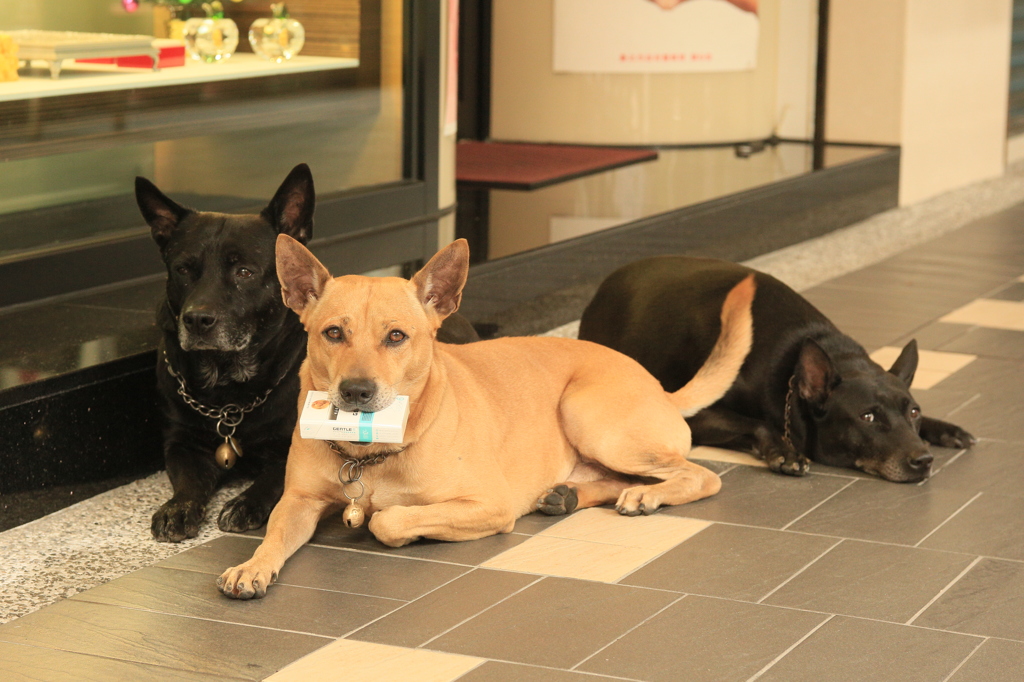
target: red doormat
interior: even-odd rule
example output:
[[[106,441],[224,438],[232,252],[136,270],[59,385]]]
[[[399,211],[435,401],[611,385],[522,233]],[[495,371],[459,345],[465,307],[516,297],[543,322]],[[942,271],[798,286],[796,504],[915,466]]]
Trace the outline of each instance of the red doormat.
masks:
[[[591,174],[658,158],[658,151],[650,149],[618,148],[567,145],[482,142],[475,141],[463,141],[457,144],[456,174],[459,187],[531,190]]]

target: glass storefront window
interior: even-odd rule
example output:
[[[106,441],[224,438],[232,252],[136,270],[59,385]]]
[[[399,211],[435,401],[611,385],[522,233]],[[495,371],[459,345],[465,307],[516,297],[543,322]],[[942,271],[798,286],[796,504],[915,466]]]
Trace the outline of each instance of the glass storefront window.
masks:
[[[23,65],[15,82],[0,82],[0,264],[74,246],[146,234],[132,194],[135,175],[144,175],[178,200],[205,210],[241,211],[262,207],[291,167],[303,161],[311,165],[320,195],[404,180],[406,173],[403,67],[405,60],[405,3],[401,0],[293,0],[287,4],[291,16],[305,27],[305,43],[299,55],[279,64],[254,55],[245,36],[253,20],[272,16],[269,2],[261,0],[224,1],[225,15],[237,24],[241,36],[236,53],[224,62],[208,63],[185,58],[183,66],[166,66],[158,70],[64,60],[55,79],[47,61],[35,60]],[[123,3],[112,0],[41,0],[13,4],[0,15],[0,34],[21,29],[162,36],[174,36],[181,26],[169,20],[204,15],[199,3],[144,3]]]

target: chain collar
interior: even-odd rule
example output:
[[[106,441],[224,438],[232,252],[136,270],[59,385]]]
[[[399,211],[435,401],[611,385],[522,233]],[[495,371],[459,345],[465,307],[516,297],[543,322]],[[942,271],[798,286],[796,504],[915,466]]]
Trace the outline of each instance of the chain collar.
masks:
[[[217,422],[215,429],[218,435],[226,440],[232,438],[236,429],[241,423],[247,414],[264,403],[275,388],[280,384],[287,372],[280,377],[265,393],[246,406],[241,406],[231,403],[219,407],[206,405],[198,401],[188,393],[187,387],[184,377],[173,369],[165,349],[163,355],[168,373],[177,380],[179,386],[177,393],[187,405],[200,414]]]
[[[359,501],[365,493],[365,486],[361,480],[363,469],[383,462],[390,457],[403,451],[409,446],[403,446],[396,449],[382,452],[369,456],[361,458],[354,457],[343,451],[336,441],[327,441],[330,448],[344,460],[339,470],[338,477],[342,485],[342,492],[350,501],[350,505],[358,506]],[[348,491],[348,485],[359,484],[359,492],[351,496]],[[356,522],[353,526],[347,518],[346,525],[353,527],[359,525],[362,521]],[[346,517],[350,511],[346,508]]]
[[[785,400],[784,421],[784,431],[782,437],[783,441],[790,449],[796,451],[792,442],[791,421],[791,413],[793,400],[793,396],[795,388],[795,375],[791,375],[788,384],[788,389]]]

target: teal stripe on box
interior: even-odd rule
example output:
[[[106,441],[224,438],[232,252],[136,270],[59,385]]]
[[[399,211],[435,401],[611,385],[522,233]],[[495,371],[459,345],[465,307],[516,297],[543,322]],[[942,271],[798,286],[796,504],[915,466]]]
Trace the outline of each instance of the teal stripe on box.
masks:
[[[361,412],[359,420],[359,440],[362,442],[367,442],[372,441],[372,425],[375,412]]]

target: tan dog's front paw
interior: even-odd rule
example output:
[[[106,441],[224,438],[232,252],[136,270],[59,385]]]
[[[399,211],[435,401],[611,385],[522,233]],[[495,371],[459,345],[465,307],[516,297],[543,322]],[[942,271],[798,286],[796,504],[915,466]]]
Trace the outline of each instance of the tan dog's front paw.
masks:
[[[653,514],[661,505],[661,497],[649,486],[636,486],[622,491],[614,508],[622,515],[632,516]]]
[[[275,582],[277,578],[277,572],[261,567],[252,560],[235,567],[228,569],[217,578],[217,585],[221,592],[231,598],[246,600],[253,598],[261,598],[265,596],[267,587]]]
[[[382,543],[391,547],[400,547],[419,539],[419,536],[408,534],[408,524],[404,518],[409,508],[399,506],[393,506],[376,512],[372,515],[368,527],[371,533]]]

